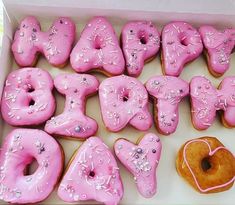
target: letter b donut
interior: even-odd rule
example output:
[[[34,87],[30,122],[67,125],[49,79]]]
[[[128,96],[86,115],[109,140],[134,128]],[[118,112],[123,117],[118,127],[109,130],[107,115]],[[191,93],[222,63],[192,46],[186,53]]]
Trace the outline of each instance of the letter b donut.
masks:
[[[6,80],[2,98],[1,110],[3,119],[11,125],[16,126],[22,126],[37,125],[42,123],[49,119],[54,112],[55,108],[55,100],[52,94],[53,85],[53,81],[49,73],[39,68],[22,68],[22,69],[11,72],[8,76]]]

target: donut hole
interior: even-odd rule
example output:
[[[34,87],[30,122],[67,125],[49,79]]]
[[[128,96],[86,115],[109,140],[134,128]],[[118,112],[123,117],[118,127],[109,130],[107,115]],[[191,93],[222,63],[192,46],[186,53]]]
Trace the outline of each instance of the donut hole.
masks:
[[[128,101],[130,97],[129,92],[127,89],[122,89],[121,93],[120,98],[121,101],[126,102]]]
[[[148,36],[145,31],[141,31],[138,33],[138,37],[140,41],[140,43],[144,45],[147,44],[148,40]]]
[[[124,94],[126,95],[122,96],[122,100],[123,102],[127,102],[129,98],[129,95],[128,94]]]
[[[32,85],[28,84],[27,87],[26,91],[29,93],[30,93],[35,91],[34,87]]]
[[[140,40],[141,44],[146,44],[147,42],[146,38],[145,37],[141,37]]]
[[[97,35],[94,40],[94,48],[98,50],[102,49],[104,46],[103,39]]]
[[[190,42],[189,41],[189,40],[185,34],[186,33],[182,33],[179,38],[181,45],[186,46],[188,46]]]
[[[210,161],[209,157],[205,157],[201,162],[201,167],[204,172],[207,172],[210,168],[211,170],[212,165]]]
[[[34,157],[31,162],[26,165],[24,171],[24,176],[26,176],[33,175],[36,171],[38,169],[39,165],[36,159]]]
[[[90,178],[94,178],[95,176],[95,172],[94,171],[90,171],[88,175]]]
[[[95,49],[100,50],[101,48],[102,47],[98,44],[95,44]]]
[[[188,44],[186,40],[184,39],[179,42],[184,46],[188,46]]]
[[[31,106],[35,105],[35,102],[32,98],[29,102],[29,106]]]
[[[32,92],[36,90],[34,88],[30,88],[26,91],[30,93]]]

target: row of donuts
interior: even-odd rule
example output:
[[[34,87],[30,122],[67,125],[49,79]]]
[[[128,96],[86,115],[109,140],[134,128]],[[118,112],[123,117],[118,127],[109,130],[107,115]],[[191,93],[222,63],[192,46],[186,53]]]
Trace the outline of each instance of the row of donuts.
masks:
[[[59,183],[57,194],[63,201],[69,202],[73,202],[89,200],[95,200],[108,205],[118,204],[122,198],[124,192],[119,170],[116,160],[111,151],[99,137],[93,136],[87,139],[75,152],[63,174],[64,155],[63,150],[59,143],[52,137],[42,130],[34,129],[24,129],[20,128],[12,131],[5,138],[0,155],[0,199],[7,202],[23,204],[34,203],[42,201],[48,197],[58,183]],[[161,144],[160,140],[155,134],[149,133],[144,136],[137,145],[123,139],[117,140],[115,144],[115,149],[116,155],[120,160],[134,176],[139,192],[146,198],[152,197],[156,192],[156,170],[161,152]],[[38,162],[38,167],[34,173],[29,174],[24,172],[25,167],[33,161],[34,158]],[[131,155],[127,154],[131,152]]]
[[[123,74],[126,66],[128,75],[136,77],[140,75],[145,62],[155,57],[160,47],[160,35],[156,27],[151,22],[145,21],[135,21],[127,23],[123,28],[121,34],[122,50],[120,47],[117,35],[111,24],[103,17],[95,17],[89,21],[83,30],[77,44],[73,47],[76,30],[75,25],[71,19],[63,17],[57,18],[47,32],[42,32],[38,21],[35,17],[29,16],[24,19],[15,33],[13,42],[12,49],[16,62],[22,67],[30,67],[36,64],[38,54],[42,52],[50,64],[58,67],[65,65],[69,57],[72,68],[78,73],[82,73],[94,70],[98,71],[110,76]],[[161,53],[163,73],[172,76],[179,76],[183,69],[185,64],[194,60],[200,55],[203,50],[203,44],[206,51],[209,71],[216,77],[222,76],[229,67],[230,59],[230,55],[233,50],[235,43],[235,29],[227,29],[220,31],[211,26],[202,26],[198,31],[188,23],[179,21],[167,24],[163,29],[161,33],[162,53]]]
[[[64,155],[63,150],[59,143],[52,137],[42,130],[34,129],[24,129],[20,128],[12,131],[7,135],[3,144],[0,154],[0,199],[12,203],[23,204],[36,203],[45,200],[59,183],[57,194],[62,201],[71,202],[76,202],[90,200],[95,200],[103,203],[107,205],[117,205],[122,199],[124,192],[122,181],[116,160],[111,151],[99,137],[93,136],[87,139],[77,150],[70,159],[64,172],[63,173]],[[218,139],[211,137],[203,137],[196,139],[192,139],[183,144],[178,153],[176,160],[176,170],[194,189],[201,193],[214,193],[228,190],[232,187],[235,179],[235,157]],[[152,133],[149,133],[139,138],[136,144],[122,138],[115,141],[113,148],[116,156],[123,165],[133,176],[138,190],[141,195],[146,198],[151,198],[157,193],[157,169],[161,154],[162,146],[159,137]],[[38,164],[37,170],[32,173],[25,172],[27,165],[31,164],[34,158]],[[202,165],[205,160],[208,165]]]
[[[43,124],[46,120],[45,131],[50,134],[78,138],[85,138],[94,135],[98,128],[96,121],[85,114],[86,97],[99,91],[99,96],[101,112],[103,121],[106,127],[109,131],[116,132],[121,131],[128,123],[139,130],[144,131],[148,130],[152,125],[152,117],[149,110],[149,99],[148,94],[154,98],[154,118],[155,124],[159,132],[166,135],[174,133],[177,127],[179,118],[178,105],[184,97],[190,95],[191,99],[191,112],[193,125],[196,129],[203,130],[211,126],[216,116],[216,111],[223,110],[222,122],[226,127],[235,127],[235,77],[225,77],[220,84],[218,90],[214,87],[210,81],[204,77],[200,76],[193,77],[190,84],[180,78],[171,76],[156,76],[152,77],[143,85],[138,79],[124,75],[115,76],[105,79],[100,84],[96,77],[88,74],[60,74],[55,77],[54,81],[48,72],[39,68],[24,68],[14,71],[9,74],[6,79],[1,102],[1,111],[3,119],[12,126],[25,126]],[[65,95],[66,100],[63,113],[52,117],[56,107],[55,99],[52,92],[54,86],[60,94]]]

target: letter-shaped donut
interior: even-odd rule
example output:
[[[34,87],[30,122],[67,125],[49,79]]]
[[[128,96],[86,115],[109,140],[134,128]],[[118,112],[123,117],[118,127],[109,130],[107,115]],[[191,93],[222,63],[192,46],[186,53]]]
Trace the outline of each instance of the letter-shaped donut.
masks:
[[[156,171],[159,161],[161,153],[162,146],[159,138],[154,134],[149,133],[142,138],[137,145],[132,143],[129,141],[124,139],[120,139],[115,142],[114,149],[117,157],[122,163],[134,176],[134,180],[136,181],[137,187],[141,195],[147,198],[153,197],[156,192],[157,186]]]
[[[63,113],[55,117],[52,117],[46,124],[45,129],[48,133],[76,138],[85,138],[90,136],[96,133],[98,127],[95,120],[85,115],[85,109],[86,97],[97,92],[99,84],[98,80],[93,76],[86,74],[60,74],[54,79],[54,84],[57,90],[62,94],[66,96],[65,108]]]
[[[148,109],[148,94],[143,84],[135,78],[122,75],[119,76],[113,77],[105,79],[100,85],[99,90],[99,95],[102,117],[105,125],[107,129],[111,131],[116,132],[123,129],[128,123],[137,129],[142,131],[147,130],[151,127],[152,123],[152,117]]]
[[[11,72],[6,79],[2,97],[1,108],[2,116],[5,121],[11,125],[16,126],[33,125],[37,125],[42,123],[49,119],[53,115],[55,108],[55,100],[52,94],[53,85],[53,81],[49,73],[39,68],[22,68],[22,69]]]
[[[75,24],[69,18],[61,17],[54,21],[48,32],[43,32],[41,30],[40,24],[35,17],[29,16],[24,19],[21,23],[18,29],[15,34],[12,46],[12,51],[14,55],[16,62],[22,67],[35,66],[37,59],[37,54],[40,53],[44,54],[49,63],[55,66],[64,66],[69,57],[75,37]]]
[[[222,123],[227,127],[235,127],[235,76],[229,77],[224,78],[221,82],[218,90],[214,87],[212,85],[210,81],[204,77],[198,76],[192,78],[190,85],[191,108],[192,120],[193,124],[196,129],[202,130],[206,129],[211,126],[215,119],[216,115],[216,111],[221,110],[223,111],[222,119]]]
[[[141,21],[137,21],[135,22],[131,22],[126,24],[123,29],[122,32],[122,44],[124,56],[125,57],[127,70],[129,75],[137,77],[141,74],[144,64],[145,61],[148,60],[154,56],[158,51],[160,47],[160,37],[158,32],[156,28],[152,23],[153,22]]]
[[[119,45],[118,39],[112,26],[105,18],[101,17],[95,17],[88,23],[82,32],[80,38],[75,47],[74,47],[70,56],[70,61],[72,66],[75,71],[81,73],[89,71],[94,69],[107,75],[118,75],[124,73],[124,64],[125,64],[123,55],[121,49]]]
[[[203,49],[203,46],[200,35],[196,29],[189,24],[185,22],[173,22],[166,25],[162,32],[162,59],[163,71],[165,75],[175,76],[179,76],[183,69],[185,64],[197,58],[201,53]]]
[[[63,200],[67,202],[74,202],[90,200],[95,200],[102,203],[106,205],[118,205],[123,195],[123,187],[116,161],[113,155],[107,146],[103,142],[99,137],[90,137],[84,142],[76,152],[72,158],[70,162],[66,172],[59,186],[58,191],[58,196]]]
[[[217,30],[211,26],[201,26],[199,30],[202,40],[204,45],[207,50],[207,56],[208,68],[211,74],[215,76],[215,77],[219,77],[221,76],[228,70],[230,62],[230,55],[235,45],[235,29],[225,29],[225,30],[221,32]]]
[[[147,81],[146,86],[147,90],[150,95],[154,97],[154,117],[156,126],[159,132],[166,135],[174,133],[177,127],[179,119],[179,109],[178,111],[179,104],[182,99],[189,94],[189,87],[188,83],[181,79],[176,77],[170,76],[154,76]]]
[[[35,129],[15,129],[5,138],[0,155],[0,193],[1,191],[0,199],[15,204],[28,204],[40,202],[47,198],[57,184],[63,169],[63,161],[64,157],[62,149],[56,140],[43,131]],[[27,166],[33,162],[33,159],[37,161],[38,166],[36,170],[33,174],[27,175],[24,173]]]

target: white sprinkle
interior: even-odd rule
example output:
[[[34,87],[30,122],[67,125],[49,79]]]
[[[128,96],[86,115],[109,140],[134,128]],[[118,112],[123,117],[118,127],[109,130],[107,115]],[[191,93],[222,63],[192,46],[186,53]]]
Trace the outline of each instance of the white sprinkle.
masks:
[[[106,184],[108,185],[109,184],[112,177],[111,175],[110,175],[107,180]]]

